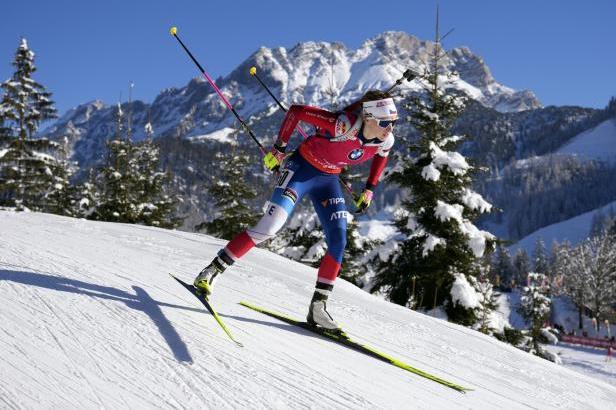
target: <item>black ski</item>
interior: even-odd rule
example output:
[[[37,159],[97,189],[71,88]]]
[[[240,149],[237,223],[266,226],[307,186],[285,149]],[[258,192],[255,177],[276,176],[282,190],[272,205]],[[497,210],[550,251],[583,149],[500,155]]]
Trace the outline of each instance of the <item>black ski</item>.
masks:
[[[294,319],[286,315],[262,308],[256,306],[244,301],[239,303],[246,307],[277,319],[284,322],[318,334],[329,339],[372,357],[388,363],[412,373],[428,379],[463,393],[473,390],[466,388],[433,375],[409,365],[399,360],[393,358],[371,347],[355,341],[342,331],[337,332],[310,325],[306,322]]]
[[[206,308],[210,312],[217,322],[232,341],[236,343],[238,346],[243,347],[241,343],[234,338],[230,331],[221,319],[218,314],[211,305],[205,295],[192,285],[188,284],[170,273],[170,276],[173,278],[185,288],[199,300]]]

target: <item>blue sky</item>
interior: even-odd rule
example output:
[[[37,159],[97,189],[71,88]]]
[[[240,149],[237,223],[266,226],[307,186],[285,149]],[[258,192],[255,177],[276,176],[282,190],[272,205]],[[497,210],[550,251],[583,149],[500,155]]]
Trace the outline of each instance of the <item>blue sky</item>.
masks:
[[[424,39],[434,38],[435,1],[400,0],[378,1],[260,1],[116,0],[93,1],[87,0],[30,0],[1,5],[2,21],[0,25],[0,82],[12,75],[11,61],[21,36],[25,37],[36,54],[37,71],[34,78],[51,90],[60,112],[96,98],[111,103],[127,99],[130,80],[134,82],[133,98],[151,102],[163,88],[183,85],[199,74],[167,31],[172,26],[177,26],[180,35],[213,78],[227,74],[261,45],[291,47],[298,42],[311,40],[340,41],[350,48],[356,48],[366,39],[388,30],[404,31]],[[577,105],[602,108],[616,92],[616,23],[616,1],[602,0],[591,1],[521,0],[513,2],[441,0],[441,24],[444,31],[456,29],[445,41],[446,48],[466,46],[485,59],[497,81],[516,89],[532,89],[544,105]]]

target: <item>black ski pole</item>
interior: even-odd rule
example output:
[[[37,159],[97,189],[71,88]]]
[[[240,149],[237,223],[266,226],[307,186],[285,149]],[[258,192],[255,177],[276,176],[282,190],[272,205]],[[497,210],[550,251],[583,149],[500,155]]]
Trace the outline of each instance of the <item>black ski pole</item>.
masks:
[[[399,79],[390,87],[385,91],[388,93],[403,82],[405,79],[409,82],[419,76],[419,75],[411,70],[412,69],[407,69],[403,74],[403,76]]]
[[[258,140],[252,131],[239,115],[227,99],[222,93],[210,76],[206,72],[182,41],[177,34],[177,28],[173,26],[170,30],[170,34],[176,39],[188,55],[199,69],[203,75],[223,101],[224,103],[235,116],[245,130],[255,142],[263,155],[266,155],[266,151],[262,144]]]

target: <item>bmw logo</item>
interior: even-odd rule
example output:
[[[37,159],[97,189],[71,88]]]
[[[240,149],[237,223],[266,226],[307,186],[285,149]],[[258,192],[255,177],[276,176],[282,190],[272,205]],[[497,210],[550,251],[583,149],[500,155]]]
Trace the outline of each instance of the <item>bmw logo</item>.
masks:
[[[352,160],[356,160],[360,159],[363,155],[364,153],[363,149],[359,148],[354,150],[349,153],[348,158]]]

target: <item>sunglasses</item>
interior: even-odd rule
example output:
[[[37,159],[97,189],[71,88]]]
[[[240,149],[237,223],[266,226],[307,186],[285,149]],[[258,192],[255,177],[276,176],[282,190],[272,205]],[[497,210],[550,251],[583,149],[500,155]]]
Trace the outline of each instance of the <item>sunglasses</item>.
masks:
[[[381,128],[386,128],[390,125],[394,126],[397,120],[378,120],[378,126]]]

